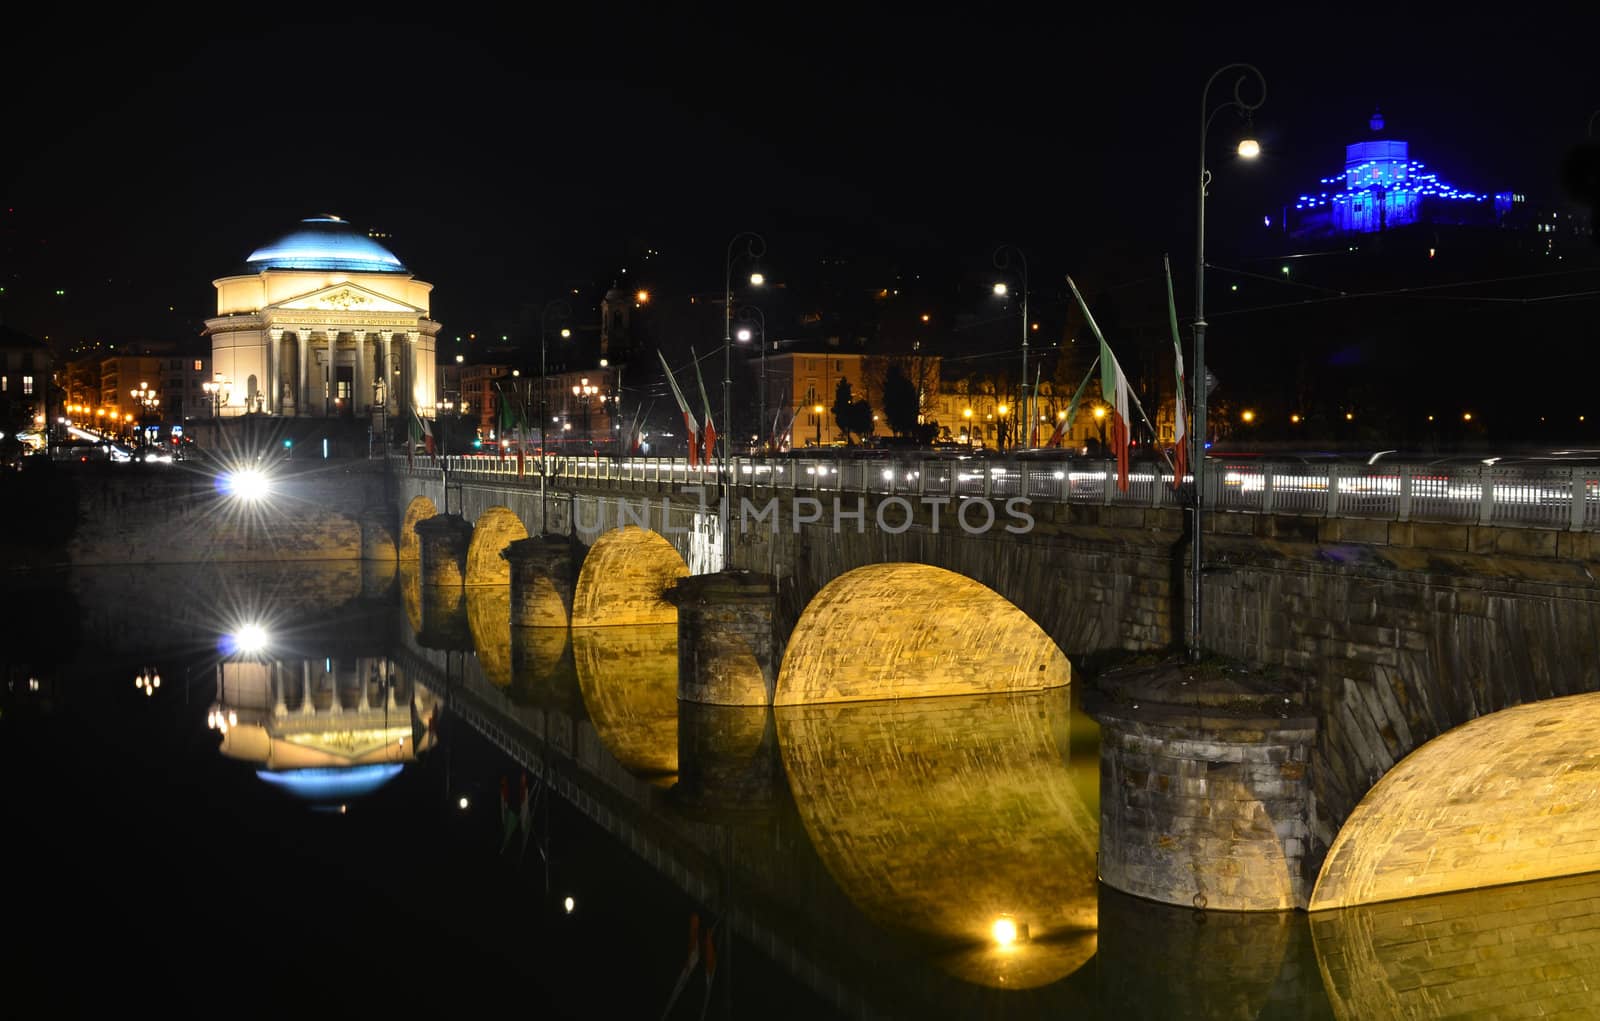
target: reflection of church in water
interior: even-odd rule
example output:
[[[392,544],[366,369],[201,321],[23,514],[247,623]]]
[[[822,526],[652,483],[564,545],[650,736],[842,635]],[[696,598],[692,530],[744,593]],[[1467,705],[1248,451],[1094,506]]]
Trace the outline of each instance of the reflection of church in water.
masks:
[[[295,795],[315,801],[339,801],[375,790],[437,742],[437,700],[426,688],[412,684],[385,656],[268,661],[245,658],[225,660],[216,666],[216,698],[208,714],[208,724],[222,735],[220,751],[228,757],[258,764],[258,777]]]
[[[391,418],[413,410],[432,418],[435,399],[435,341],[441,325],[428,317],[432,284],[417,280],[391,251],[335,215],[305,219],[297,229],[251,253],[242,272],[217,279],[217,317],[207,320],[221,415],[264,414],[286,417],[347,417],[368,419],[382,407]]]

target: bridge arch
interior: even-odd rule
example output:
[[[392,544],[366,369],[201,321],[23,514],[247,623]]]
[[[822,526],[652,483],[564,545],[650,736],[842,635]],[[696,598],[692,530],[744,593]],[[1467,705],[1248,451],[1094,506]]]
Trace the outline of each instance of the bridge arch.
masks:
[[[1070,664],[1051,638],[1023,611],[982,583],[955,572],[918,563],[871,564],[843,574],[822,588],[806,607],[791,635],[776,686],[777,705],[1049,689],[1070,683]]]
[[[510,585],[510,565],[500,554],[511,542],[528,537],[527,529],[515,512],[504,506],[491,506],[474,521],[474,528],[466,559],[465,584],[469,586],[486,585]]]
[[[1474,719],[1422,745],[1385,774],[1359,803],[1333,841],[1309,902],[1313,911],[1576,874],[1600,870],[1600,749],[1592,739],[1600,723],[1600,693],[1571,696],[1511,707]]]
[[[571,623],[573,628],[601,626],[676,624],[677,609],[663,597],[667,588],[690,570],[674,545],[658,533],[633,526],[603,532],[592,545],[580,569],[573,596]]]
[[[429,497],[420,495],[413,498],[409,503],[402,518],[399,540],[399,561],[420,561],[420,541],[415,529],[416,523],[436,516],[438,512],[435,504]]]

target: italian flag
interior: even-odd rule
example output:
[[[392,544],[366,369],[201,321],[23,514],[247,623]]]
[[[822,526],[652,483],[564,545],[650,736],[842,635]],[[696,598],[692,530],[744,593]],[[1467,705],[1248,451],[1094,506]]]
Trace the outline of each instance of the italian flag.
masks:
[[[1187,472],[1188,453],[1186,387],[1184,363],[1178,328],[1170,271],[1170,264],[1164,256],[1170,324],[1175,354],[1176,388],[1174,426],[1175,461],[1173,486],[1176,490],[1182,483]]]
[[[691,467],[698,465],[699,427],[677,383],[674,375],[667,363],[663,354],[658,349],[658,356],[662,363],[665,374],[675,399],[683,416],[688,438],[688,460]]]
[[[1116,453],[1117,467],[1117,486],[1120,491],[1126,492],[1129,487],[1129,385],[1126,377],[1105,339],[1100,337],[1101,378],[1102,397],[1110,403],[1111,433],[1111,444]]]
[[[1128,380],[1071,277],[1067,276],[1067,282],[1085,317],[1087,323],[1099,343],[1102,397],[1111,404],[1111,441],[1117,457],[1117,483],[1119,490],[1125,492],[1129,489],[1130,391]]]
[[[691,354],[694,361],[697,379],[704,409],[704,449],[702,459],[703,463],[710,465],[715,462],[715,444],[717,435],[698,360],[691,347]]]

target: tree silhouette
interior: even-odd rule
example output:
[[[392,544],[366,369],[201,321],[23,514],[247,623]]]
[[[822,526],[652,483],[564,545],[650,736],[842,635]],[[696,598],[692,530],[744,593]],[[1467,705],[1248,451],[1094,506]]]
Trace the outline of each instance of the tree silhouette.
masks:
[[[871,434],[873,428],[871,406],[867,400],[853,400],[853,389],[848,379],[841,377],[836,388],[835,399],[832,410],[836,424],[849,443],[852,435],[862,437]]]
[[[914,434],[918,425],[919,404],[917,390],[898,365],[890,365],[885,374],[882,393],[883,411],[893,435],[902,436]]]

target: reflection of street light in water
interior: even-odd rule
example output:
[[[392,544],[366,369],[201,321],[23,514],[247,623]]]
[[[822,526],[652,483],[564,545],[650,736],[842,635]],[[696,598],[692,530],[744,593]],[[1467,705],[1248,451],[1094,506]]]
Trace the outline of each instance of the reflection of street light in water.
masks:
[[[994,922],[991,928],[991,936],[1002,951],[1010,949],[1019,941],[1026,941],[1028,937],[1028,929],[1025,924],[1019,925],[1011,916],[1003,915]]]

